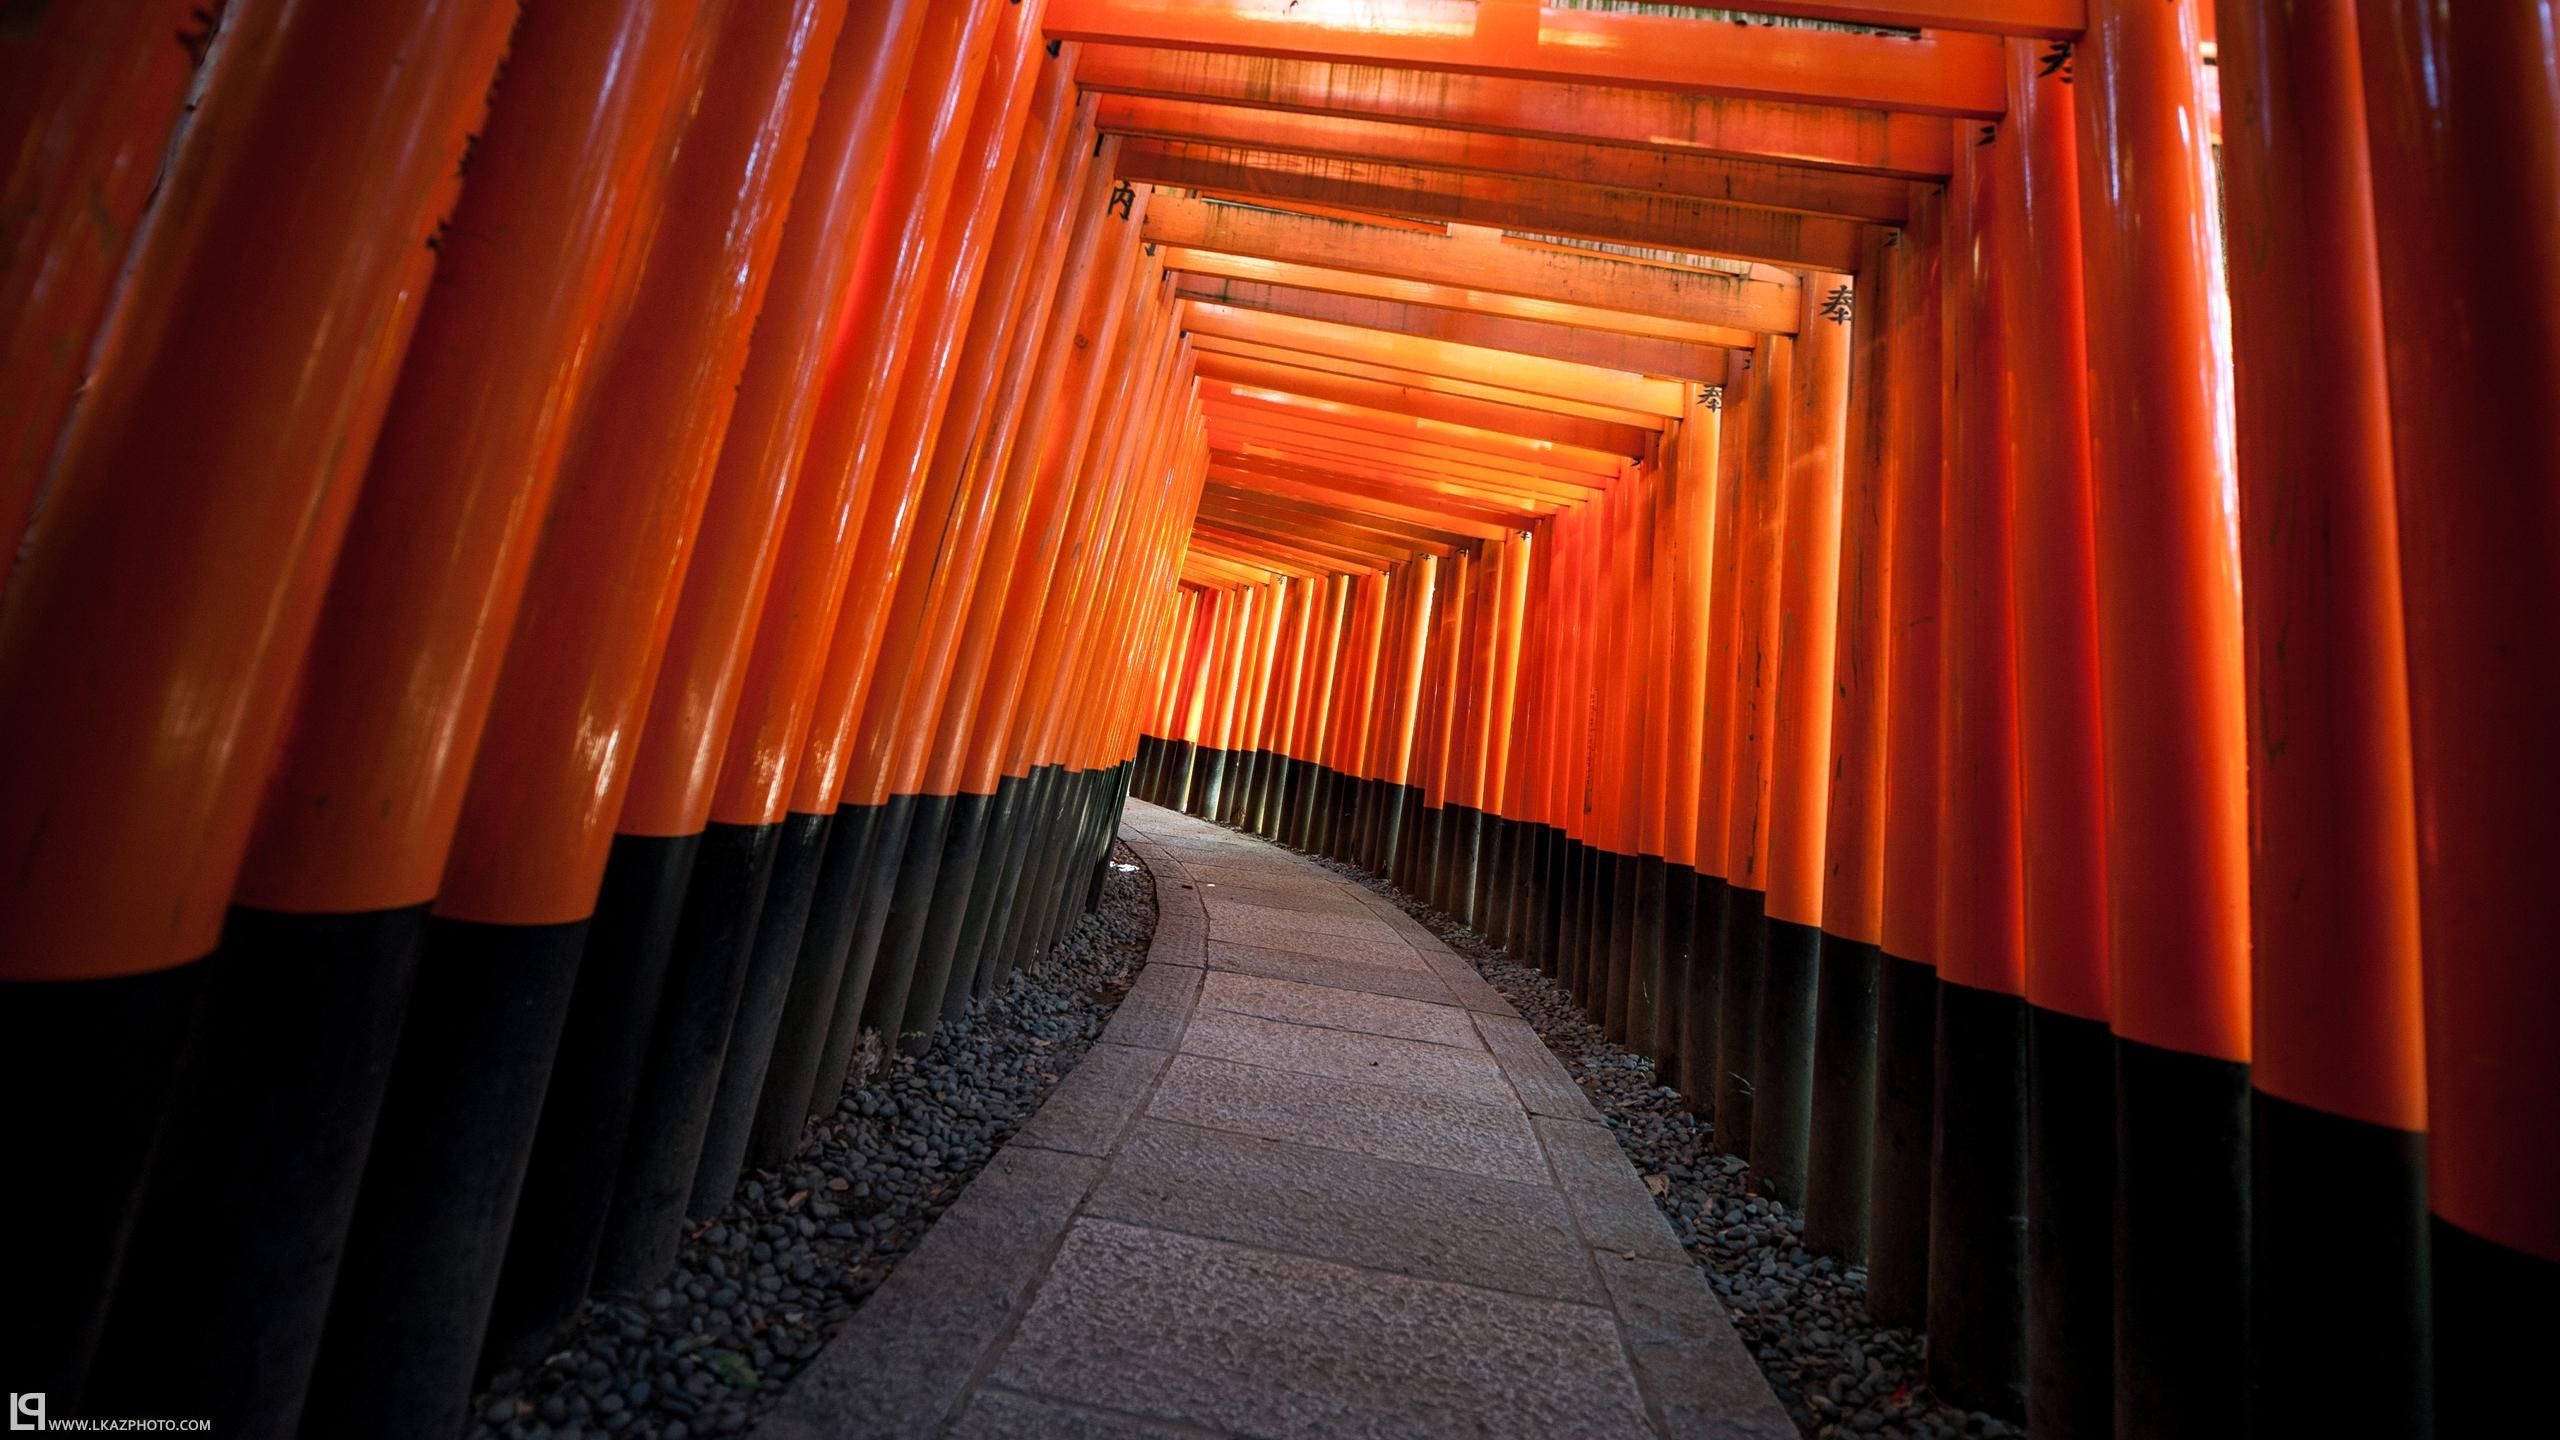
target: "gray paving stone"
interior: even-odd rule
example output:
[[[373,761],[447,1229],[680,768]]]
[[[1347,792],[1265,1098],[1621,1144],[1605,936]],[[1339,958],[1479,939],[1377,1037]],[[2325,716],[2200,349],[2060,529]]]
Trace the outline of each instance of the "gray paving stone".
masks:
[[[1208,935],[1210,940],[1377,965],[1427,965],[1418,951],[1393,935],[1380,938],[1314,933],[1270,925],[1224,913],[1212,913]],[[1281,912],[1260,911],[1265,915]]]
[[[1204,894],[1213,925],[1249,926],[1313,936],[1349,938],[1384,943],[1404,943],[1392,927],[1369,913],[1340,914],[1303,910],[1281,910],[1247,901],[1222,898],[1222,892],[1212,890]]]
[[[1167,1052],[1178,1048],[1202,983],[1203,970],[1161,963],[1155,947],[1151,945],[1148,962],[1104,1030],[1102,1038],[1106,1043]]]
[[[977,1392],[960,1418],[947,1433],[951,1440],[1186,1440],[1218,1433],[1194,1427],[1160,1424],[1129,1416],[987,1388]]]
[[[1574,1301],[1597,1302],[1602,1296],[1562,1198],[1554,1189],[1146,1119],[1134,1128],[1082,1213],[1396,1273]]]
[[[1795,1440],[1798,1431],[1757,1367],[1701,1272],[1684,1258],[1677,1266],[1602,1254],[1595,1259],[1620,1321],[1621,1333],[1640,1382],[1669,1435],[1714,1437],[1718,1440]]]
[[[1147,1110],[1155,1118],[1531,1183],[1547,1180],[1547,1165],[1518,1106],[1489,1106],[1408,1090],[1301,1075],[1188,1054],[1173,1057]]]
[[[1599,1309],[1375,1272],[1087,1218],[1074,1224],[1044,1285],[990,1377],[1009,1389],[1279,1440],[1583,1437],[1640,1436],[1652,1433],[1611,1316]]]
[[[1181,1038],[1181,1051],[1294,1073],[1397,1088],[1497,1107],[1518,1103],[1498,1064],[1487,1051],[1273,1020],[1227,1011],[1208,1011],[1195,1016]]]
[[[1297,892],[1363,895],[1367,892],[1353,890],[1343,882],[1311,865],[1282,870],[1265,863],[1257,865],[1237,864],[1204,865],[1193,869],[1194,878],[1202,883],[1222,887],[1241,887]]]
[[[1444,949],[1437,951],[1418,949],[1426,964],[1449,988],[1457,1001],[1468,1009],[1482,1013],[1517,1018],[1518,1011],[1503,996],[1484,980],[1468,961]]]
[[[1144,1108],[1149,1090],[1168,1057],[1162,1051],[1129,1047],[1107,1042],[1098,1044],[1079,1061],[1020,1131],[1016,1143],[1098,1157],[1108,1155],[1122,1130]]]
[[[1210,882],[1216,886],[1206,892],[1210,903],[1245,904],[1306,914],[1325,914],[1372,919],[1376,918],[1364,904],[1332,886],[1273,884],[1265,877],[1247,883]]]
[[[757,1429],[758,1440],[848,1440],[929,1435],[941,1423],[1012,1321],[1102,1165],[1091,1159],[1010,1145],[999,1153],[846,1326],[793,1381],[781,1405]]]
[[[1321,1026],[1476,1050],[1484,1048],[1467,1011],[1445,1002],[1434,1003],[1358,992],[1317,984],[1221,972],[1208,976],[1199,1001],[1204,1007],[1293,1023]]]
[[[1473,1018],[1485,1044],[1500,1061],[1520,1099],[1533,1115],[1597,1123],[1599,1118],[1586,1096],[1532,1027],[1516,1017],[1477,1013]]]
[[[1205,946],[1206,963],[1212,972],[1236,973],[1380,995],[1389,995],[1443,1005],[1456,1004],[1447,987],[1416,958],[1404,965],[1380,964],[1325,958],[1211,939]]]
[[[1532,1122],[1560,1180],[1586,1242],[1596,1250],[1674,1265],[1688,1265],[1688,1259],[1645,1185],[1605,1125],[1542,1117]]]

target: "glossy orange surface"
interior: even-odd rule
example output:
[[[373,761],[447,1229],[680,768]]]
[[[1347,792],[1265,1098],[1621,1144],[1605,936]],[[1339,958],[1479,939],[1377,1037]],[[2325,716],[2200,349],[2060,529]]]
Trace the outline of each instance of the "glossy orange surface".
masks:
[[[98,0],[46,6],[0,32],[0,227],[0,580],[5,580],[38,499],[48,464],[86,369],[117,277],[182,114],[181,104],[207,52],[192,0]],[[222,21],[233,38],[245,32],[258,44],[282,10],[275,0],[240,0]]]
[[[653,676],[659,664],[791,197],[806,151],[845,7],[841,0],[800,0],[788,5],[738,7],[727,16],[708,73],[703,101],[681,144],[667,193],[666,218],[650,247],[628,324],[598,373],[570,448],[509,647],[437,900],[437,913],[457,919],[516,925],[568,923],[589,914],[629,783]]]
[[[1950,187],[1944,379],[1946,467],[1936,612],[1941,628],[1938,746],[1935,960],[1942,980],[2004,995],[2022,995],[2025,982],[2012,511],[2017,480],[2007,442],[2018,417],[2008,407],[2002,271],[2020,262],[1998,248],[2003,235],[1991,224],[2003,182],[2016,172],[2000,152],[2021,142],[2014,125],[2004,125],[1994,139],[1969,148]]]
[[[2560,993],[2550,963],[2560,831],[2550,823],[2547,797],[2560,792],[2551,656],[2560,655],[2560,609],[2551,557],[2560,553],[2560,451],[2550,419],[2560,407],[2560,153],[2560,11],[2548,0],[2491,7],[2367,0],[2358,16],[2392,412],[2409,688],[2426,1018],[2430,1207],[2455,1225],[2545,1261],[2560,1260],[2560,1151],[2549,1144],[2549,1097],[2560,1092]]]
[[[2074,120],[2070,87],[2045,65],[2041,47],[2013,40],[2008,61],[2013,109],[2002,144],[1986,152],[1999,167],[1987,226],[1998,232],[2009,461],[2013,478],[2014,604],[2027,999],[2041,1008],[2096,1021],[2110,1014],[2097,592],[2088,443],[2089,384]]]
[[[472,167],[345,542],[234,900],[284,912],[366,911],[421,904],[435,896],[549,501],[601,353],[610,351],[638,284],[637,255],[655,230],[678,138],[694,108],[718,33],[718,7],[609,1],[551,7],[519,27],[509,48],[509,72],[472,147]]]
[[[1850,449],[1849,406],[1856,285],[1850,274],[1807,274],[1807,316],[1798,333],[1789,388],[1784,551],[1776,610],[1778,637],[1775,741],[1769,762],[1771,787],[1767,914],[1817,929],[1822,923],[1839,603],[1843,494]]]
[[[832,353],[851,315],[860,249],[845,238],[865,230],[920,31],[923,5],[851,7],[836,44],[802,176],[792,199],[695,546],[641,735],[632,786],[617,827],[619,833],[668,836],[696,833],[711,815],[716,775],[748,676],[750,649],[779,559],[786,519],[808,519],[822,528],[815,545],[831,554],[840,535],[841,493],[825,485],[814,515],[794,506]]]
[[[515,8],[492,0],[410,0],[362,7],[300,7],[278,19],[264,46],[225,57],[168,167],[78,407],[51,468],[41,516],[0,599],[0,738],[17,771],[0,792],[0,843],[13,858],[0,885],[0,977],[54,980],[129,975],[183,964],[213,949],[334,557],[432,272],[438,221],[455,200],[455,167],[478,120]]]
[[[2089,31],[2074,60],[2090,367],[2107,382],[2091,386],[2091,443],[2104,720],[2112,1022],[2119,1035],[2225,1060],[2248,1060],[2246,736],[2227,361],[2219,311],[2224,290],[2213,228],[2217,202],[2207,149],[2197,0],[2092,0]]]

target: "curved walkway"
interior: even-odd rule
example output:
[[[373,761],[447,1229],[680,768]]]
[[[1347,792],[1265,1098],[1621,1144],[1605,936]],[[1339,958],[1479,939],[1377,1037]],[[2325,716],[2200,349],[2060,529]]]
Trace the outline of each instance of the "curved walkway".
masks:
[[[1155,875],[1160,918],[1146,969],[1095,1048],[810,1369],[758,1434],[770,1440],[860,1436],[1179,1437],[1792,1437],[1796,1433],[1620,1149],[1536,1035],[1467,963],[1387,901],[1286,850],[1135,800],[1122,831]]]

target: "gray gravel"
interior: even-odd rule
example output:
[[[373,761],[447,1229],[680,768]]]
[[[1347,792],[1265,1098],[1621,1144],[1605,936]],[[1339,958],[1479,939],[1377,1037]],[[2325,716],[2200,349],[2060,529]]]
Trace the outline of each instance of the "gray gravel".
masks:
[[[1676,1090],[1658,1083],[1651,1060],[1612,1043],[1558,985],[1532,968],[1516,964],[1473,932],[1369,874],[1325,856],[1309,858],[1395,902],[1465,957],[1538,1031],[1610,1126],[1693,1260],[1704,1270],[1747,1346],[1801,1432],[1814,1440],[1873,1436],[1899,1440],[2022,1436],[2023,1429],[1992,1416],[1939,1403],[1925,1385],[1925,1339],[1907,1329],[1879,1327],[1865,1310],[1865,1269],[1814,1256],[1803,1247],[1800,1213],[1751,1193],[1746,1162],[1713,1150],[1711,1125],[1685,1112]]]
[[[1115,846],[1101,903],[1039,968],[1017,972],[1009,988],[942,1026],[922,1057],[899,1057],[852,1079],[833,1117],[812,1124],[798,1157],[777,1171],[749,1173],[726,1213],[688,1234],[675,1274],[650,1294],[592,1299],[566,1346],[532,1370],[503,1372],[472,1402],[467,1440],[688,1440],[743,1430],[874,1290],[1094,1041],[1142,967],[1155,924],[1153,881],[1125,846]]]

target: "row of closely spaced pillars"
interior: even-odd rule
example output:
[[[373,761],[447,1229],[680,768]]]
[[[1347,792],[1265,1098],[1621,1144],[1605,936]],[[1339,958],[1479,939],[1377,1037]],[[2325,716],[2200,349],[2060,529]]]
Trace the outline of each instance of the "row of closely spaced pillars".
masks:
[[[656,1285],[689,1221],[724,1208],[743,1170],[789,1159],[811,1114],[832,1113],[864,1031],[906,1047],[1043,955],[1090,904],[1201,476],[1173,283],[1137,237],[1147,209],[1035,4],[901,0],[436,0],[357,6],[51,6],[5,43],[12,198],[98,192],[104,225],[140,228],[124,271],[95,263],[96,226],[14,230],[8,279],[11,569],[0,621],[9,879],[0,895],[0,1042],[10,1098],[11,1390],[48,1393],[55,1414],[209,1416],[224,1433],[451,1437],[478,1375],[547,1355],[590,1293]]]
[[[1911,185],[1905,222],[1875,230],[1851,276],[1802,266],[1804,316],[1692,378],[1683,410],[1561,500],[1495,516],[1481,492],[1443,507],[1438,546],[1356,565],[1266,546],[1264,575],[1195,565],[1141,748],[1138,793],[1369,868],[1559,979],[1612,1038],[1650,1056],[1766,1192],[1802,1208],[1809,1247],[1864,1263],[1877,1317],[1928,1331],[1932,1382],[1947,1399],[2023,1417],[2036,1435],[2474,1434],[2524,1422],[2499,1374],[2554,1338],[2560,1198],[2546,1143],[2560,1105],[2545,894],[2553,592],[2554,168],[2560,60],[2546,7],[2318,6],[2100,3],[2077,41],[2009,39],[1997,122],[1955,122],[1946,183]],[[1262,704],[1330,664],[1334,694],[1272,719]]]

